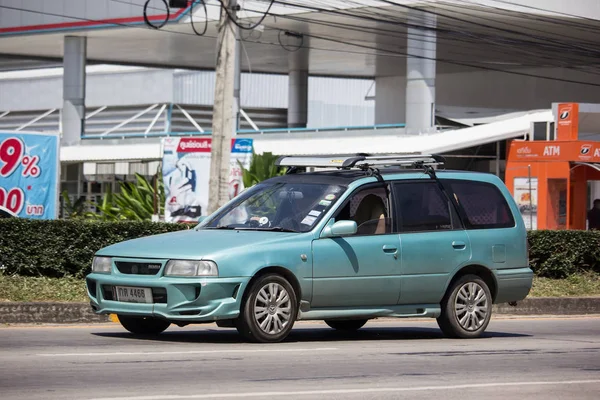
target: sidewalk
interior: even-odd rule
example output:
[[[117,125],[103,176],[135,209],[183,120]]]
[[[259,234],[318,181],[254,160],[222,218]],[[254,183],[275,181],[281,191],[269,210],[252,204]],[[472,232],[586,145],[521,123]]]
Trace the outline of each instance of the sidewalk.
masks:
[[[0,302],[0,324],[40,323],[61,324],[86,323],[105,323],[110,322],[109,316],[105,315],[100,316],[93,313],[88,303],[29,302]],[[600,315],[600,297],[571,298],[566,297],[562,298],[528,298],[518,303],[516,307],[506,304],[494,305],[493,315],[520,316],[542,316],[591,315],[595,314]]]

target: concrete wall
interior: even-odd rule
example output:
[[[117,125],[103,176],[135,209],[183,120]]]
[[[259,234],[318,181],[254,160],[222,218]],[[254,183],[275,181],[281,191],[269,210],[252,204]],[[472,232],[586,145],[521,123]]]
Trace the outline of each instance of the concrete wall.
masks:
[[[564,69],[528,69],[519,71],[527,74],[551,76],[558,80],[552,80],[492,71],[477,71],[453,74],[439,75],[436,80],[436,103],[447,105],[527,110],[539,108],[550,108],[552,102],[585,102],[596,103],[600,102],[600,86],[594,86],[562,82],[557,79],[581,81],[600,85],[600,75],[585,74]]]
[[[91,106],[114,105],[125,105],[172,102],[174,97],[173,84],[173,75],[171,71],[165,70],[147,70],[143,71],[121,74],[107,74],[89,75],[87,83],[87,95],[86,104]]]
[[[90,108],[108,105],[134,105],[158,103],[171,103],[211,105],[214,98],[214,71],[183,71],[107,66],[88,66],[86,106]],[[317,127],[373,125],[375,104],[365,98],[369,91],[374,92],[373,80],[364,79],[344,79],[313,77],[309,79],[309,110],[308,127]],[[24,71],[0,73],[0,111],[41,110],[62,107],[62,68],[43,71]],[[288,78],[284,75],[260,74],[242,74],[241,107],[258,108],[287,108],[288,96]]]
[[[107,105],[130,105],[169,102],[173,101],[173,75],[167,70],[147,70],[137,69],[130,72],[113,73],[101,72],[93,72],[99,68],[92,67],[88,69],[86,93],[86,106],[91,107]],[[62,68],[59,71],[36,76],[33,70],[26,74],[16,74],[10,73],[0,74],[0,110],[9,110],[13,111],[62,108]]]
[[[515,70],[518,72],[538,76],[550,76],[555,79],[550,79],[493,71],[477,71],[449,74],[438,74],[436,78],[436,107],[446,109],[461,109],[461,115],[468,109],[478,110],[485,109],[521,111],[550,108],[553,102],[579,102],[600,103],[600,76],[566,69],[552,69],[535,69]],[[404,76],[387,76],[376,78],[377,86],[375,117],[376,123],[405,123],[405,90],[406,81]],[[587,84],[568,83],[560,80],[581,81]]]

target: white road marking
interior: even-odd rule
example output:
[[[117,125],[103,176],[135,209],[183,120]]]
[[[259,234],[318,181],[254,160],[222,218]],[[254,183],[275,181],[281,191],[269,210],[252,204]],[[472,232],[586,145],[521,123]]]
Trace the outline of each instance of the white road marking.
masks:
[[[89,400],[166,400],[199,399],[237,398],[256,397],[266,398],[274,396],[293,396],[355,394],[368,394],[373,393],[396,392],[436,391],[447,390],[455,390],[479,388],[488,388],[518,386],[555,385],[568,385],[579,384],[600,383],[600,380],[575,380],[571,381],[549,381],[527,382],[511,382],[472,384],[445,386],[395,387],[397,388],[372,388],[350,389],[329,390],[264,392],[234,393],[199,394],[195,395],[164,395],[121,397],[113,397],[95,398]]]
[[[339,348],[275,348],[271,349],[233,349],[211,350],[188,350],[182,351],[144,352],[104,352],[82,353],[44,353],[36,354],[36,356],[49,357],[79,357],[102,356],[134,356],[139,355],[143,356],[150,355],[168,355],[191,354],[213,354],[236,353],[269,353],[292,352],[304,352],[327,351],[335,351]]]

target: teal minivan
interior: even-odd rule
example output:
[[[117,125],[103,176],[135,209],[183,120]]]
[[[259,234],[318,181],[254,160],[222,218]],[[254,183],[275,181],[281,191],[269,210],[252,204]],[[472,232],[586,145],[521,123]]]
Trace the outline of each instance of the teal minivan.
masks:
[[[93,259],[92,273],[87,276],[87,289],[93,311],[100,314],[116,314],[123,327],[136,335],[158,335],[170,326],[216,322],[219,327],[234,327],[248,340],[258,342],[279,342],[287,337],[296,320],[324,320],[331,328],[344,331],[360,329],[369,319],[381,317],[433,317],[447,337],[474,338],[482,335],[489,323],[494,303],[512,303],[525,298],[531,289],[533,274],[528,264],[528,246],[525,226],[516,204],[502,181],[492,174],[442,170],[443,160],[436,156],[377,156],[360,155],[349,157],[281,157],[276,164],[288,168],[285,175],[269,179],[249,188],[191,229],[121,242],[99,250]]]

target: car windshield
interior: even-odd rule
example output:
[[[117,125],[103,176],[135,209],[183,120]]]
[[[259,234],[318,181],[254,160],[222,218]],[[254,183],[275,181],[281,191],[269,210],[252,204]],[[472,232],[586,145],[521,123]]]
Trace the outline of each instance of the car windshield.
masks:
[[[258,184],[239,195],[236,201],[198,228],[206,229],[236,229],[282,231],[291,232],[309,232],[345,190],[342,186],[326,184],[276,182]]]

